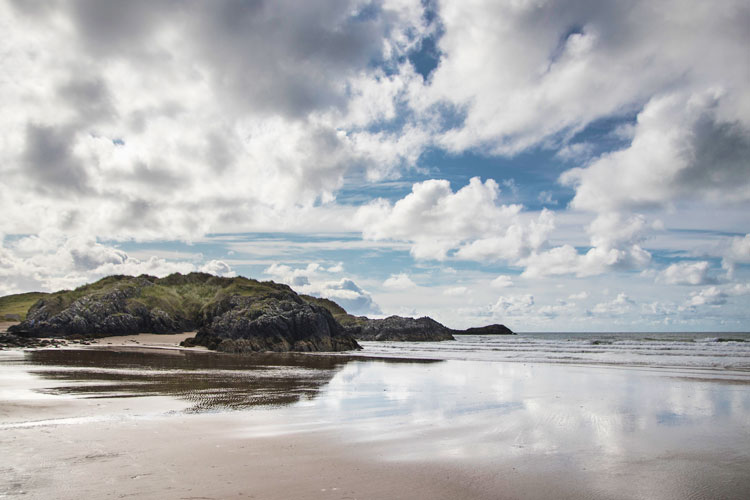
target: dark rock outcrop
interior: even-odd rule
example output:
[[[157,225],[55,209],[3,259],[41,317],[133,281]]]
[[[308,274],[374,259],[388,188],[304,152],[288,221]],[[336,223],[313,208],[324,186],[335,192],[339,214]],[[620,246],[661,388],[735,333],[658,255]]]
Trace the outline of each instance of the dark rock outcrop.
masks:
[[[291,351],[342,351],[360,349],[355,339],[336,321],[328,310],[320,306],[308,303],[296,296],[278,300],[260,300],[250,297],[232,296],[223,301],[212,311],[210,320],[198,332],[195,338],[187,340],[185,345],[201,345],[224,352]]]
[[[151,281],[139,278],[134,283],[101,292],[84,295],[66,306],[62,305],[63,297],[59,296],[41,299],[30,308],[25,321],[8,329],[10,333],[30,337],[53,336],[88,335],[98,336],[135,334],[144,332],[157,333],[176,333],[190,330],[195,326],[189,319],[179,315],[171,315],[156,307],[151,308],[133,299],[141,294],[144,288],[154,286]]]
[[[306,302],[287,286],[270,282],[260,282],[244,278],[222,278],[201,273],[192,273],[187,275],[174,274],[162,279],[144,275],[136,278],[128,276],[112,276],[75,290],[58,292],[42,298],[29,309],[25,321],[9,328],[9,333],[26,338],[42,337],[101,336],[146,333],[177,333],[199,329],[198,335],[185,344],[202,345],[228,352],[267,351],[341,351],[361,348],[324,307]]]
[[[8,333],[0,333],[0,350],[8,348],[20,348],[57,347],[67,345],[66,340],[50,339],[44,339],[24,337]]]
[[[359,324],[347,327],[347,331],[359,340],[400,341],[431,341],[454,340],[451,330],[438,322],[428,317],[423,317],[417,319],[394,316],[383,319],[373,319],[359,318]]]
[[[185,346],[200,345],[226,352],[289,351],[343,351],[361,348],[354,339],[392,341],[433,341],[454,340],[453,334],[497,335],[513,333],[502,325],[493,325],[461,331],[453,330],[428,317],[418,319],[393,316],[383,319],[372,319],[350,315],[336,303],[327,299],[298,295],[289,286],[272,282],[261,282],[243,277],[224,278],[202,273],[176,274],[159,279],[153,276],[111,276],[72,291],[4,297],[5,301],[18,309],[19,300],[31,303],[37,296],[41,298],[29,308],[24,321],[9,328],[9,333],[22,338],[87,336],[95,337],[144,333],[177,333],[198,329],[197,336],[184,342]]]
[[[516,334],[504,325],[499,324],[486,325],[488,326],[469,328],[465,330],[454,330],[453,333],[455,335],[514,335]]]

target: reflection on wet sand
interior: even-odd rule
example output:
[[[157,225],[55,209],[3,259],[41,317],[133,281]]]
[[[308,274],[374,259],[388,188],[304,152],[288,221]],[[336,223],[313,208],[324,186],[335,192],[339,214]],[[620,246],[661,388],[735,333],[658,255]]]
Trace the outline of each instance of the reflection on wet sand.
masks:
[[[265,355],[243,356],[174,350],[113,347],[82,350],[42,350],[0,358],[0,445],[10,466],[6,476],[22,479],[0,483],[0,495],[28,488],[41,498],[101,498],[106,492],[150,498],[234,498],[251,493],[260,498],[320,498],[324,487],[347,488],[349,498],[557,498],[678,499],[746,498],[750,487],[750,373],[689,368],[611,367],[454,360],[430,362],[322,355]],[[70,493],[61,496],[54,485],[70,484]],[[117,476],[116,488],[102,479]],[[186,401],[189,416],[180,412]],[[217,411],[255,407],[247,411]],[[43,402],[32,399],[42,391]]]
[[[32,366],[33,373],[56,384],[41,391],[48,394],[64,394],[90,398],[112,398],[158,396],[175,397],[191,403],[190,412],[226,409],[240,409],[258,405],[271,406],[285,405],[312,398],[332,379],[336,372],[351,362],[363,362],[362,358],[352,358],[343,356],[266,353],[251,355],[237,355],[190,351],[118,347],[110,349],[52,350],[27,351],[25,362]],[[409,360],[408,363],[435,363],[431,361]]]

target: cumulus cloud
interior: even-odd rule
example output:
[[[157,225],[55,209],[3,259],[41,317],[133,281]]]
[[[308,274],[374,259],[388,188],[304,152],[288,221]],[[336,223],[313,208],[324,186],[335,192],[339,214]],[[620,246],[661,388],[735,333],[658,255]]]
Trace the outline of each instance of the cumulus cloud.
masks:
[[[543,246],[549,232],[554,226],[554,217],[550,211],[545,210],[540,213],[537,220],[522,221],[520,205],[505,205],[498,203],[500,192],[498,184],[492,178],[483,182],[476,176],[465,186],[453,192],[447,180],[430,180],[414,184],[411,193],[393,204],[381,199],[359,209],[357,217],[365,238],[376,240],[394,240],[410,242],[412,255],[418,259],[444,260],[450,257],[469,260],[486,260],[515,259]]]
[[[220,276],[229,277],[234,277],[238,274],[232,270],[231,266],[224,262],[220,260],[212,260],[207,262],[203,265],[198,268],[199,271],[202,272]]]
[[[688,308],[694,308],[698,306],[718,306],[726,304],[729,298],[734,297],[742,296],[750,294],[750,283],[736,283],[736,284],[724,286],[711,286],[695,292],[691,292],[690,296],[685,302],[683,309]]]
[[[283,283],[285,283],[293,287],[300,287],[310,285],[310,277],[316,276],[321,267],[318,263],[309,263],[305,268],[296,268],[283,264],[274,263],[264,270],[264,273]]]
[[[635,269],[644,268],[651,261],[651,254],[641,247],[647,226],[645,218],[639,215],[625,215],[621,213],[605,213],[597,216],[587,229],[590,236],[591,248],[584,253],[580,253],[572,245],[563,245],[532,254],[518,261],[525,269],[522,275],[531,278],[553,275],[573,274],[577,276],[591,276],[618,269]]]
[[[0,239],[0,295],[15,293],[32,290],[51,291],[76,287],[103,277],[116,274],[133,275],[147,274],[162,277],[175,272],[185,273],[201,271],[224,276],[235,276],[236,274],[229,265],[221,261],[213,260],[203,263],[152,256],[146,259],[141,259],[131,256],[127,252],[91,239],[79,237],[70,237],[58,232],[47,231],[38,235],[33,235],[10,241]]]
[[[0,155],[0,171],[7,186],[0,194],[5,233],[32,233],[53,227],[105,239],[177,239],[189,241],[221,229],[252,230],[271,218],[294,225],[296,208],[332,202],[348,171],[363,170],[376,179],[413,163],[430,135],[418,129],[388,133],[368,130],[369,124],[395,117],[394,107],[409,84],[422,78],[407,64],[399,63],[431,29],[419,1],[387,1],[372,5],[357,1],[326,0],[302,5],[292,1],[264,2],[217,1],[210,6],[192,0],[175,9],[172,0],[128,2],[77,0],[32,8],[28,2],[0,2],[0,23],[7,48],[3,62],[14,69],[13,78],[0,80],[0,96],[7,105],[0,120],[4,143]],[[384,67],[401,67],[387,75]]]
[[[384,287],[396,290],[403,290],[411,288],[415,288],[417,286],[406,273],[401,273],[392,275],[382,283]]]
[[[491,288],[504,288],[512,286],[513,282],[511,277],[507,275],[500,275],[494,279],[490,283]]]
[[[337,279],[335,275],[341,273],[342,267],[338,264],[327,268],[319,263],[309,263],[306,267],[297,268],[284,264],[274,263],[265,269],[264,273],[270,276],[275,280],[289,285],[298,293],[330,299],[338,304],[351,314],[381,314],[380,307],[374,302],[370,293],[363,289],[351,279],[344,277]]]
[[[338,281],[329,281],[322,284],[314,293],[318,296],[330,299],[336,302],[351,314],[359,315],[372,314],[381,314],[380,308],[373,300],[370,294],[350,279],[343,278]]]
[[[743,237],[733,237],[722,261],[722,265],[728,272],[730,276],[734,273],[735,266],[739,263],[750,263],[750,234],[748,234]]]
[[[629,311],[635,303],[635,302],[624,293],[619,293],[616,298],[610,301],[598,303],[589,311],[594,314],[615,315],[620,315]]]
[[[750,200],[750,164],[747,160],[750,155],[750,124],[734,119],[730,121],[721,117],[722,99],[732,100],[717,89],[699,94],[673,95],[652,98],[639,115],[634,137],[629,147],[602,156],[587,167],[570,170],[561,177],[562,182],[576,187],[576,193],[571,206],[594,211],[602,211],[665,205],[690,197],[720,202]]]
[[[472,2],[448,2],[439,4],[439,13],[444,32],[438,43],[443,59],[431,78],[431,85],[414,98],[415,106],[426,107],[435,102],[449,102],[464,110],[465,116],[461,124],[448,129],[439,140],[442,145],[455,151],[476,147],[502,154],[512,154],[535,144],[559,141],[601,118],[627,114],[637,111],[654,96],[697,94],[720,86],[723,93],[716,124],[720,127],[740,120],[747,124],[749,98],[746,83],[750,67],[746,59],[748,6],[741,0],[725,2],[720,13],[697,1],[687,3],[676,0],[628,2],[627,6],[614,1],[592,2],[569,0],[554,2],[501,2],[481,0]],[[681,115],[675,115],[672,123],[681,131]],[[570,155],[576,148],[562,147],[563,155]]]
[[[696,292],[692,292],[686,303],[687,306],[698,306],[709,305],[713,306],[725,304],[727,300],[727,294],[719,288],[715,286],[712,286]]]
[[[657,280],[667,284],[690,285],[704,285],[717,282],[715,278],[709,275],[710,265],[707,261],[700,261],[698,262],[681,262],[670,265],[658,275]]]
[[[508,296],[500,296],[491,309],[492,314],[497,317],[512,316],[522,316],[528,314],[532,311],[534,304],[534,297],[530,294],[524,294],[526,295]]]

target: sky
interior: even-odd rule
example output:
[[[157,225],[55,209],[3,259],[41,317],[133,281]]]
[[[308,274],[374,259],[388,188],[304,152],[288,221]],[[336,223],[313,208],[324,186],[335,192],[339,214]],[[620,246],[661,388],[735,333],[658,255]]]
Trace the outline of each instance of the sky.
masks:
[[[286,283],[299,292],[332,299],[354,314],[430,316],[455,329],[500,322],[517,331],[749,331],[750,323],[750,4],[745,0],[554,0],[312,0],[131,0],[0,0],[0,294],[72,288],[111,274],[152,275],[197,271]]]

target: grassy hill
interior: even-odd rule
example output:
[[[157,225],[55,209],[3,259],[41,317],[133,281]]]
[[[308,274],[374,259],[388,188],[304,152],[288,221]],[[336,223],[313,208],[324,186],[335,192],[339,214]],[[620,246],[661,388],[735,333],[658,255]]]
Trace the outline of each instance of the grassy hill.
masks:
[[[185,275],[176,273],[163,278],[145,275],[135,277],[120,275],[110,276],[72,290],[63,290],[49,294],[37,292],[12,295],[0,298],[0,318],[7,314],[18,314],[21,320],[25,320],[29,309],[42,299],[37,308],[44,306],[47,316],[53,316],[67,309],[76,302],[84,298],[94,303],[118,293],[125,297],[126,306],[128,310],[144,307],[150,310],[158,309],[172,317],[182,317],[198,324],[212,308],[223,299],[233,296],[253,297],[259,299],[259,307],[266,301],[288,298],[297,295],[286,285],[269,282],[263,282],[243,277],[225,278],[203,273],[192,273]]]
[[[31,292],[27,293],[17,294],[0,297],[0,320],[9,320],[16,317],[22,321],[26,319],[26,315],[30,307],[40,299],[48,295],[42,292]]]

